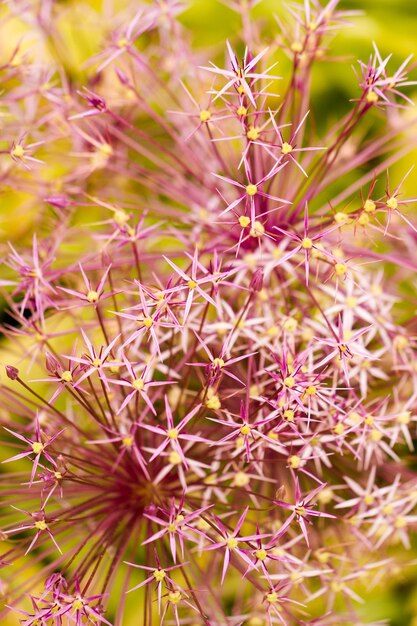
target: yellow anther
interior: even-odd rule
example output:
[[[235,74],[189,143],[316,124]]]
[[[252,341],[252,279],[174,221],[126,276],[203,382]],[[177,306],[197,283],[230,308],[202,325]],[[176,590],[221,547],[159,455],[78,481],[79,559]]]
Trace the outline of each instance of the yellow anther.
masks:
[[[97,302],[97,301],[99,298],[99,294],[97,291],[93,290],[92,290],[88,292],[86,297],[87,297],[88,302],[93,303]]]
[[[373,495],[369,494],[366,494],[363,499],[364,503],[368,506],[374,504],[375,499]]]
[[[276,337],[279,333],[279,329],[276,325],[272,325],[266,330],[265,334],[270,337]]]
[[[107,143],[103,143],[102,145],[101,143],[98,149],[99,153],[104,156],[107,157],[111,156],[113,153],[113,149],[111,145]]]
[[[291,44],[291,49],[294,53],[298,53],[302,52],[303,48],[303,46],[301,42],[296,41]]]
[[[256,263],[257,263],[255,255],[252,253],[247,253],[243,258],[243,260],[248,267],[248,268],[253,269],[256,267]]]
[[[331,556],[330,553],[323,551],[318,550],[315,554],[315,556],[320,563],[325,564],[329,562]]]
[[[128,46],[129,44],[129,42],[127,38],[123,37],[118,40],[117,45],[120,48],[124,48]]]
[[[171,451],[168,457],[168,462],[173,465],[179,465],[183,462],[182,461],[180,454],[176,451]]]
[[[343,263],[336,263],[334,266],[334,270],[336,275],[338,276],[342,276],[346,274],[347,270],[347,266]]]
[[[382,512],[385,514],[383,515],[389,515],[393,513],[394,509],[393,505],[391,503],[386,505],[382,508]]]
[[[287,409],[286,411],[285,409],[283,416],[285,420],[289,422],[293,422],[294,421],[294,417],[295,415],[293,410],[289,409]]]
[[[131,435],[125,436],[122,440],[123,445],[129,448],[130,446],[131,448],[134,442],[134,437]]]
[[[12,149],[11,154],[12,156],[19,159],[23,158],[24,154],[25,154],[25,150],[22,145],[18,144]]]
[[[167,435],[170,439],[174,440],[178,439],[179,433],[178,429],[174,428],[167,430]]]
[[[284,330],[291,333],[295,332],[298,326],[298,321],[294,318],[288,318],[284,321],[283,326]]]
[[[137,379],[132,382],[132,384],[133,388],[138,391],[142,391],[144,389],[145,385],[143,379]]]
[[[78,598],[74,600],[72,604],[72,608],[76,610],[80,610],[82,609],[84,605],[82,600],[79,598]]]
[[[250,618],[248,622],[247,621],[247,626],[265,626],[265,621],[259,617],[255,616],[251,618]]]
[[[199,117],[201,122],[204,123],[208,122],[210,119],[212,114],[211,113],[209,110],[201,110]]]
[[[350,219],[346,213],[342,212],[337,212],[334,216],[334,221],[338,224],[348,223],[350,220]]]
[[[238,89],[237,87],[237,92],[241,95],[245,94],[246,92],[246,90],[244,86],[243,85],[239,85]]]
[[[44,448],[44,444],[43,444],[40,442],[33,442],[31,446],[34,453],[38,455],[39,454],[41,454]]]
[[[252,196],[256,195],[256,194],[258,190],[256,185],[252,184],[248,184],[246,187],[246,191],[247,195]]]
[[[221,408],[221,402],[219,396],[213,393],[209,396],[207,393],[207,397],[205,403],[208,409],[217,410]]]
[[[215,367],[220,368],[220,369],[224,367],[225,363],[225,361],[221,358],[214,358],[212,364]]]
[[[383,437],[383,435],[379,430],[375,429],[373,429],[370,434],[370,437],[372,441],[376,443],[380,441]]]
[[[284,155],[290,154],[293,150],[293,146],[287,142],[284,142],[281,147],[281,153]]]
[[[319,493],[317,497],[318,501],[322,504],[329,504],[332,500],[334,496],[334,494],[333,490],[329,487],[325,488],[321,491]]]
[[[332,591],[337,593],[343,590],[344,589],[344,585],[342,582],[336,581],[332,581],[330,585],[330,587]]]
[[[248,485],[250,481],[250,477],[244,472],[240,471],[235,474],[233,481],[233,484],[238,487],[243,487]]]
[[[368,103],[376,103],[378,100],[378,95],[375,91],[371,90],[369,90],[366,95],[365,98]]]
[[[116,210],[113,216],[113,220],[120,226],[124,225],[129,220],[129,216],[125,211],[121,210]]]
[[[356,412],[351,412],[348,417],[347,420],[349,424],[354,425],[358,424],[361,420],[362,419],[360,415]]]
[[[312,385],[310,385],[305,389],[305,393],[307,396],[311,396],[316,394],[317,393],[317,389],[316,386]]]
[[[267,557],[267,551],[264,549],[259,549],[255,551],[255,555],[258,560],[264,561]]]
[[[151,328],[151,327],[153,324],[153,319],[150,317],[146,317],[142,320],[141,321],[146,328]]]
[[[278,592],[272,592],[267,594],[266,595],[266,601],[271,604],[275,604],[278,601],[279,597],[277,593]]]
[[[302,463],[302,459],[297,455],[291,455],[288,459],[288,465],[293,469],[298,469],[301,465]]]
[[[316,22],[312,21],[311,20],[308,24],[308,29],[312,32],[313,32],[318,28],[318,24]]]
[[[409,411],[405,411],[397,416],[396,421],[401,424],[403,425],[407,425],[409,424],[411,420],[411,416]]]
[[[403,335],[397,335],[394,339],[394,346],[397,351],[401,351],[408,347],[409,343],[408,338]]]
[[[41,520],[43,521],[36,521],[34,525],[35,528],[40,531],[43,531],[47,529],[47,525],[45,521]]]
[[[92,362],[92,363],[95,368],[97,368],[101,367],[103,362],[102,361],[100,358],[94,358]]]
[[[205,485],[214,485],[218,482],[217,481],[218,478],[216,473],[212,474],[211,474],[205,477],[203,481]]]
[[[293,376],[289,376],[283,379],[285,380],[283,381],[285,386],[291,389],[292,388],[295,386],[296,382],[295,383],[295,379]]]
[[[395,520],[394,525],[396,529],[401,529],[406,527],[407,525],[407,520],[402,516],[400,516]]]
[[[259,137],[260,135],[260,130],[258,127],[252,126],[251,126],[247,132],[247,138],[252,141],[256,141]]]
[[[304,516],[306,515],[306,511],[305,507],[301,506],[295,506],[294,509],[295,513],[300,516]]]
[[[240,106],[237,110],[236,112],[239,117],[243,117],[247,115],[247,108],[243,106]]]
[[[155,571],[154,569],[153,575],[154,579],[158,582],[162,582],[165,578],[166,577],[166,573],[165,570],[161,569],[156,569]]]
[[[240,216],[238,222],[239,220],[239,223],[242,228],[246,228],[250,223],[251,219],[247,216]]]
[[[376,205],[374,201],[370,199],[367,199],[364,204],[363,208],[366,213],[371,213],[375,212],[376,209]]]
[[[251,431],[251,426],[250,428],[249,424],[245,424],[240,428],[240,432],[243,436],[247,436],[249,435]]]
[[[116,374],[120,371],[120,367],[122,366],[115,364],[114,364],[109,367],[110,372]]]
[[[55,479],[59,480],[62,479],[63,476],[61,472],[57,471],[55,471],[53,472]]]
[[[265,228],[263,224],[259,221],[255,219],[253,226],[250,230],[250,236],[253,237],[262,237],[265,232]]]
[[[374,421],[374,419],[372,415],[368,414],[365,418],[364,420],[365,424],[369,426],[373,425]]]
[[[348,308],[355,308],[357,304],[357,298],[354,296],[347,296],[345,301]]]
[[[397,209],[398,205],[398,202],[396,198],[395,197],[391,197],[387,199],[386,204],[388,208],[393,210]]]
[[[370,219],[368,214],[366,212],[362,212],[358,219],[358,224],[362,226],[366,226],[370,223]]]
[[[168,595],[168,599],[171,604],[176,605],[180,602],[181,598],[182,597],[180,592],[178,591],[173,591],[175,592],[170,592]]]
[[[232,550],[235,549],[238,545],[238,539],[234,537],[229,537],[226,542],[227,547]]]
[[[73,381],[73,377],[71,371],[67,370],[66,370],[62,372],[60,378],[62,382],[69,383]]]
[[[333,429],[333,430],[336,435],[341,435],[345,432],[345,428],[343,424],[341,423],[337,423]]]

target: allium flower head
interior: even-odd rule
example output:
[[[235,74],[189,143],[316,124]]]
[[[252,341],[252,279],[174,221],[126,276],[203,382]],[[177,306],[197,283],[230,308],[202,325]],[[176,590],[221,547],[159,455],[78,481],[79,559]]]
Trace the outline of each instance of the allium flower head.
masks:
[[[65,9],[50,0],[43,2],[6,2],[0,16],[4,30],[11,19],[29,27],[35,42],[15,51],[2,66],[2,184],[36,212],[32,238],[3,245],[1,287],[5,305],[0,414],[1,438],[0,621],[8,626],[166,625],[247,626],[312,624],[345,626],[367,623],[362,604],[373,590],[413,563],[409,551],[417,522],[417,480],[412,457],[416,432],[417,339],[415,314],[417,221],[414,209],[417,198],[406,195],[414,170],[388,170],[417,144],[410,115],[409,88],[415,86],[409,57],[397,67],[371,43],[368,59],[356,65],[357,85],[336,124],[317,106],[311,91],[315,64],[330,53],[331,34],[360,18],[334,0],[289,3],[285,17],[270,18],[269,31],[253,10],[258,0],[224,2],[241,17],[242,28],[214,48],[193,47],[183,13],[188,4],[173,0],[103,4],[101,17],[89,3],[79,2],[86,23],[101,24],[104,35],[75,73],[68,64],[61,32]],[[292,66],[278,70],[282,55]]]

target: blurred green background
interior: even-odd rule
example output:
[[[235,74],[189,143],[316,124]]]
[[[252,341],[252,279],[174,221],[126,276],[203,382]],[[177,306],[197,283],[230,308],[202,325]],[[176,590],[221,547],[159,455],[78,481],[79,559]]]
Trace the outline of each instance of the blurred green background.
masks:
[[[349,99],[358,96],[357,84],[351,65],[357,65],[357,59],[367,60],[372,50],[372,41],[376,43],[384,56],[392,52],[394,69],[411,53],[417,52],[417,0],[347,0],[340,3],[340,8],[363,11],[362,15],[351,18],[352,26],[338,32],[332,43],[332,55],[343,57],[343,63],[322,62],[315,74],[312,102],[315,115],[330,123],[347,108]],[[74,76],[82,87],[86,74],[83,64],[86,59],[99,51],[108,33],[109,26],[96,19],[96,12],[102,12],[104,0],[56,0],[54,9],[61,39],[58,46],[47,45],[41,52],[42,59],[58,61]],[[417,569],[400,567],[383,572],[384,586],[367,593],[365,589],[357,589],[367,599],[360,610],[365,622],[387,619],[392,626],[417,626]],[[188,0],[189,7],[179,18],[189,30],[196,49],[210,48],[215,56],[224,46],[225,38],[237,42],[240,21],[234,12],[215,0]],[[4,187],[0,192],[0,242],[11,240],[14,244],[25,243],[36,225],[36,207],[25,195]],[[0,5],[0,29],[0,58],[4,61],[9,58],[17,43],[22,42],[22,47],[30,47],[36,37],[35,27],[18,17],[9,20],[14,1]],[[273,13],[281,14],[284,10],[284,3],[280,0],[263,0],[252,13],[263,21],[265,30],[271,39],[277,30],[276,23],[272,17]],[[393,167],[392,176],[397,180],[417,159],[417,150]],[[414,537],[412,553],[398,547],[398,558],[405,563],[417,557],[417,541]],[[416,175],[411,175],[406,184],[406,193],[412,195],[417,193]],[[136,615],[126,618],[124,626],[139,626]],[[110,3],[117,9],[123,9],[130,3],[126,0]],[[0,141],[4,139],[2,131],[7,123],[7,118],[0,116]],[[19,622],[15,615],[1,626],[16,626]],[[3,168],[1,159],[10,159],[8,154],[0,155],[0,172]],[[284,74],[286,65],[284,59],[279,73]],[[52,170],[47,168],[43,176],[51,176]],[[417,96],[417,90],[413,89],[407,94]]]

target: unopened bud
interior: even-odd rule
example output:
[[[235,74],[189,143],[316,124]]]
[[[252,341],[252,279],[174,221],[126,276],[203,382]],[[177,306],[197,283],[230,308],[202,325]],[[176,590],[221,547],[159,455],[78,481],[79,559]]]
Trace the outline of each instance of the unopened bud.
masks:
[[[6,373],[9,379],[10,378],[12,380],[16,380],[19,376],[19,370],[16,368],[12,366],[8,365],[6,365]]]
[[[58,361],[53,355],[48,352],[46,352],[45,358],[46,368],[49,373],[54,374],[63,369]]]
[[[44,198],[44,201],[51,205],[55,207],[55,208],[64,209],[73,204],[73,202],[69,199],[64,196],[50,196]]]
[[[260,292],[262,290],[263,284],[263,269],[259,268],[257,268],[253,274],[252,278],[250,282],[250,289],[256,292]]]

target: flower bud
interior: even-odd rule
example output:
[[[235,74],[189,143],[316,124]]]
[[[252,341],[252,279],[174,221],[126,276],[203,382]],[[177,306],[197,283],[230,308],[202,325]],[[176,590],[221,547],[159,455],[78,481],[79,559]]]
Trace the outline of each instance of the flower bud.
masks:
[[[9,379],[13,380],[17,380],[17,379],[19,376],[19,370],[16,368],[12,366],[8,365],[6,365],[6,373]]]
[[[253,274],[249,286],[251,290],[255,292],[259,292],[262,290],[263,284],[263,269],[261,268],[257,268]]]

